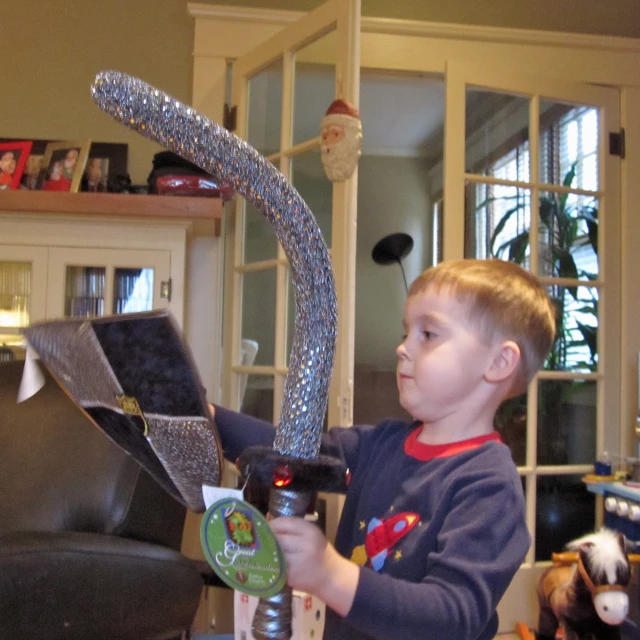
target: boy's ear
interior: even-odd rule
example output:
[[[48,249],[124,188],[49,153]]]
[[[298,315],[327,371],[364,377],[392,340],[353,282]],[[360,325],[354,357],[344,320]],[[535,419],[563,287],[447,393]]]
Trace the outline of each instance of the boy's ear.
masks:
[[[490,382],[495,383],[499,383],[504,381],[511,377],[516,370],[520,362],[520,347],[513,341],[509,340],[503,342],[498,345],[495,356],[491,364],[485,373],[485,378]]]

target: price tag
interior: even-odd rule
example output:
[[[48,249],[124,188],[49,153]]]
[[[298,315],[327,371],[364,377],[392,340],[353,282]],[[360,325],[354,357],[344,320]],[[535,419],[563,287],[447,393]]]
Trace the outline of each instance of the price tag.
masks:
[[[244,593],[260,597],[269,597],[279,592],[286,583],[286,574],[284,556],[277,540],[264,516],[250,504],[232,497],[228,497],[217,501],[208,508],[202,520],[201,531],[201,541],[205,557],[217,575],[230,587]]]

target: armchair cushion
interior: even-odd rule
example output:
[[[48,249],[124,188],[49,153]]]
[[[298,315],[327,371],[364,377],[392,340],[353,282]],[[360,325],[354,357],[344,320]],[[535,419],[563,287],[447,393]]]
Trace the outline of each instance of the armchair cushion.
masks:
[[[102,434],[84,415],[45,371],[46,387],[24,403],[15,403],[22,372],[22,362],[0,363],[0,638],[63,640],[162,640],[176,636],[190,625],[198,606],[203,582],[197,564],[179,554],[186,509],[167,493],[140,465]]]

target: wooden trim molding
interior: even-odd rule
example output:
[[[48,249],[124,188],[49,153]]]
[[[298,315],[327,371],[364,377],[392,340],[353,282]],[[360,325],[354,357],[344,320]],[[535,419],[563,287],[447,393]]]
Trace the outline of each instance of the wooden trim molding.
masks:
[[[219,235],[223,210],[223,201],[219,198],[97,193],[54,193],[43,191],[7,190],[0,193],[0,213],[9,213],[96,216],[115,218],[121,217],[160,220],[179,220],[187,222],[209,222],[211,227],[210,235]]]
[[[483,41],[495,43],[528,44],[543,46],[557,46],[571,48],[581,48],[636,53],[640,52],[640,39],[634,38],[524,29],[433,22],[361,16],[361,32],[441,38],[470,41]],[[304,16],[306,12],[196,3],[188,3],[188,12],[191,17],[220,19],[233,21],[288,25]]]

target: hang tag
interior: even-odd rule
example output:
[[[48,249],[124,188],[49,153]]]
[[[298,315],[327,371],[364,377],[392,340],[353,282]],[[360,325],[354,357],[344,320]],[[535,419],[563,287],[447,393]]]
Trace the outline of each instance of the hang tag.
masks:
[[[201,526],[201,542],[205,557],[215,572],[229,587],[247,594],[263,598],[273,596],[282,589],[286,581],[286,574],[284,556],[278,542],[267,521],[261,513],[250,504],[235,498],[228,497],[213,503],[204,514]]]
[[[17,397],[17,403],[21,403],[36,394],[45,384],[45,378],[38,364],[34,349],[31,345],[27,343],[25,359],[22,377]]]
[[[202,490],[204,502],[207,509],[214,503],[224,498],[232,498],[242,502],[244,499],[243,489],[235,489],[205,485],[203,485]]]

